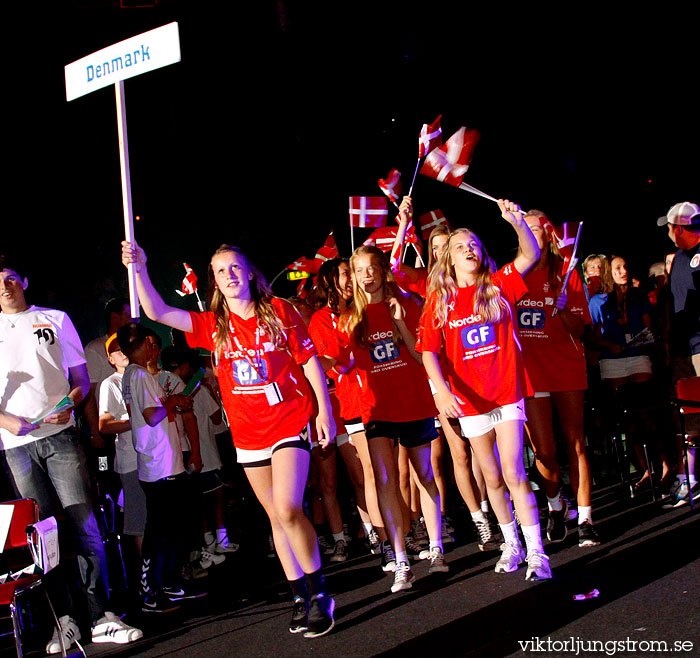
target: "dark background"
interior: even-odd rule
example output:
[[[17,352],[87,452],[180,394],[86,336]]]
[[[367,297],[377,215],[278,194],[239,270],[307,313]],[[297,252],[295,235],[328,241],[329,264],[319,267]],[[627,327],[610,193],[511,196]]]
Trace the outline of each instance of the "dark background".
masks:
[[[103,331],[101,308],[107,299],[126,290],[119,253],[123,227],[114,91],[111,86],[67,104],[62,66],[103,47],[175,20],[179,23],[183,62],[125,82],[132,182],[137,238],[148,252],[151,275],[168,302],[194,309],[195,299],[176,297],[187,261],[196,270],[204,293],[209,256],[223,242],[241,245],[270,279],[300,255],[312,256],[333,227],[342,253],[349,256],[348,195],[381,195],[375,182],[393,167],[401,170],[406,189],[414,171],[420,126],[441,114],[445,138],[463,125],[480,130],[482,137],[465,180],[486,193],[545,210],[556,222],[584,220],[581,254],[622,252],[641,273],[673,246],[654,221],[678,200],[698,201],[698,57],[689,16],[662,10],[625,12],[591,4],[513,10],[502,4],[482,5],[432,2],[307,2],[260,0],[248,3],[161,2],[156,7],[124,8],[113,2],[24,5],[22,18],[6,24],[4,112],[5,197],[0,252],[23,267],[30,279],[28,302],[67,309],[86,342]],[[453,225],[473,227],[500,264],[511,256],[516,239],[491,202],[419,175],[414,194],[417,215],[441,207]],[[292,284],[277,283],[277,294],[292,294]],[[356,245],[369,232],[357,230]]]

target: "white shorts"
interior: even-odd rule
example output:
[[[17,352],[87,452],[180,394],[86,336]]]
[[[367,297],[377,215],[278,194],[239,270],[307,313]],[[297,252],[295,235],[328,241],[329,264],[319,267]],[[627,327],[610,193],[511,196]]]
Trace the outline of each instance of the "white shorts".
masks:
[[[611,379],[621,379],[636,374],[652,374],[652,368],[651,359],[647,356],[635,356],[613,359],[601,359],[599,363],[601,376],[602,380]]]
[[[497,425],[505,421],[517,420],[526,421],[527,417],[525,411],[524,399],[520,401],[497,408],[485,414],[473,416],[459,417],[459,421],[462,432],[465,437],[470,439],[478,437],[488,433]]]
[[[261,449],[246,449],[236,448],[237,458],[237,462],[245,468],[266,466],[270,466],[273,453],[282,448],[299,448],[310,452],[311,447],[310,440],[310,430],[308,424],[298,436],[289,437],[279,440],[273,445],[269,447]]]
[[[365,429],[363,424],[361,418],[360,417],[347,420],[343,418],[346,430],[349,435],[360,432],[364,432]]]

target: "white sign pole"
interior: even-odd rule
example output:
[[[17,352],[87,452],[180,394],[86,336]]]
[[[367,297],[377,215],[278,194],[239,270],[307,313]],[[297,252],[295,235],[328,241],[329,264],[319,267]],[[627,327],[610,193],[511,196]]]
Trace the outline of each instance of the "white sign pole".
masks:
[[[127,126],[124,90],[124,80],[115,83],[115,88],[121,175],[125,236],[126,241],[134,243],[134,229],[130,174]],[[140,317],[138,295],[134,271],[134,265],[130,263],[128,267],[128,283],[130,303],[130,314],[133,319]]]

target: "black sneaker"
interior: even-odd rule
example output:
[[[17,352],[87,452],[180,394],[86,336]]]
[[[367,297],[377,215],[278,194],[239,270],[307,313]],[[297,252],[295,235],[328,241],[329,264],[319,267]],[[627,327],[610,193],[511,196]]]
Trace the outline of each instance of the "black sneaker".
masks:
[[[144,596],[142,602],[142,611],[148,613],[168,613],[179,609],[180,607],[177,603],[173,602],[162,593],[151,593]]]
[[[317,594],[312,596],[309,604],[308,623],[308,627],[303,637],[310,638],[319,637],[326,634],[331,631],[334,626],[334,616],[335,602],[333,598],[327,594]]]
[[[307,601],[301,597],[298,596],[294,598],[292,613],[289,628],[290,633],[296,634],[308,630],[308,618],[309,606]]]
[[[333,553],[330,559],[331,562],[342,562],[346,561],[348,552],[348,545],[344,539],[339,539],[335,544]]]
[[[382,552],[381,546],[381,542],[377,532],[373,527],[367,538],[368,543],[371,554],[377,555]]]
[[[426,559],[429,555],[429,550],[423,548],[415,539],[411,533],[405,536],[406,556],[412,560]]]
[[[558,511],[549,511],[549,514],[547,526],[547,536],[550,542],[555,543],[564,541],[568,532],[566,525],[566,521],[568,517],[568,502],[562,496],[562,509]]]
[[[578,525],[579,543],[579,547],[588,547],[597,546],[601,543],[597,533],[593,525],[589,521],[585,521]]]
[[[187,599],[194,599],[206,597],[209,592],[203,591],[199,591],[193,590],[179,586],[164,586],[162,591],[165,597],[166,597],[171,601],[179,601]]]
[[[391,572],[395,571],[396,567],[396,558],[394,550],[390,543],[387,541],[382,543],[381,547],[382,553],[381,562],[382,570],[385,572]]]
[[[500,532],[498,526],[493,524],[488,518],[484,521],[476,521],[475,524],[478,535],[478,547],[480,551],[485,551],[496,550],[501,546]]]

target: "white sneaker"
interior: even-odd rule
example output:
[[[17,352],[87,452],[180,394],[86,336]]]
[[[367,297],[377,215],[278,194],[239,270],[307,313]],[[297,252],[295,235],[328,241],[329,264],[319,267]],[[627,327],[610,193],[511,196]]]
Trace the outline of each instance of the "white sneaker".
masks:
[[[535,581],[550,579],[552,578],[551,569],[549,565],[549,558],[545,553],[533,550],[527,554],[527,565],[526,580]]]
[[[126,644],[139,639],[143,637],[143,632],[139,629],[130,626],[123,622],[118,616],[111,612],[107,611],[102,619],[98,621],[92,629],[92,641],[95,643],[107,643]]]
[[[218,565],[225,561],[225,555],[212,552],[209,547],[201,549],[200,560],[200,565],[203,569],[207,569],[214,565]]]
[[[449,571],[449,567],[446,562],[446,560],[442,551],[439,546],[435,546],[430,549],[430,566],[428,570],[428,574],[437,573],[445,573]]]
[[[394,582],[391,587],[391,591],[394,593],[411,588],[414,581],[415,577],[411,570],[410,566],[406,562],[402,562],[396,565]]]
[[[495,573],[509,573],[517,570],[520,564],[522,563],[526,556],[524,551],[520,543],[515,544],[508,542],[504,542],[501,546],[502,554],[495,567]]]
[[[68,615],[64,615],[59,619],[59,623],[64,644],[66,651],[77,641],[81,639],[80,631],[75,620]],[[46,648],[46,654],[57,654],[62,652],[61,643],[59,637],[59,628],[54,628],[52,637]]]
[[[239,550],[239,544],[230,541],[228,536],[224,536],[222,540],[216,541],[213,547],[214,551],[211,546],[207,546],[207,550],[213,553],[218,554],[233,553]]]

